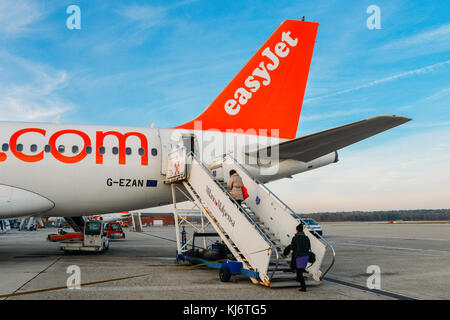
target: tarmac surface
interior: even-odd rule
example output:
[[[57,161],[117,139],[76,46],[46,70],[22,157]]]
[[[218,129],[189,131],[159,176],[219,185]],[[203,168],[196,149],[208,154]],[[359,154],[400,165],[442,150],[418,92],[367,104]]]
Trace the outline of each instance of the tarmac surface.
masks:
[[[146,227],[143,233],[126,232],[126,239],[111,241],[109,250],[101,254],[68,255],[60,251],[58,244],[46,241],[47,233],[56,233],[56,229],[49,228],[31,232],[13,230],[0,236],[0,296],[21,293],[25,294],[0,298],[9,300],[24,299],[71,299],[150,299],[239,300],[304,299],[325,300],[343,300],[442,299],[450,299],[450,224],[389,224],[382,222],[372,223],[361,222],[357,223],[323,223],[324,235],[336,250],[336,262],[323,282],[307,281],[307,293],[299,292],[297,288],[270,288],[253,284],[245,276],[237,276],[228,283],[219,282],[218,270],[204,267],[192,267],[187,264],[178,264],[174,260],[176,248],[174,227]],[[68,267],[73,265],[80,267],[82,285],[80,289],[67,289]],[[379,267],[381,274],[381,287],[379,291],[367,289],[367,280],[373,274],[366,269],[374,265]],[[331,261],[327,256],[324,267]]]

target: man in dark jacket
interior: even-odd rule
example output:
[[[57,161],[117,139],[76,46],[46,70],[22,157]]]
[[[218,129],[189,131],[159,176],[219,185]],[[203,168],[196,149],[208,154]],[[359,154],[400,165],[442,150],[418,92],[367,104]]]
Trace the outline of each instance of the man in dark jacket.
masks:
[[[306,287],[303,275],[308,262],[311,247],[309,238],[303,233],[304,224],[299,224],[296,228],[297,232],[293,238],[290,247],[292,251],[292,263],[296,270],[297,276],[296,280],[300,283],[301,287],[300,291],[306,292]],[[285,256],[290,252],[288,250],[286,255],[286,250],[285,249]]]

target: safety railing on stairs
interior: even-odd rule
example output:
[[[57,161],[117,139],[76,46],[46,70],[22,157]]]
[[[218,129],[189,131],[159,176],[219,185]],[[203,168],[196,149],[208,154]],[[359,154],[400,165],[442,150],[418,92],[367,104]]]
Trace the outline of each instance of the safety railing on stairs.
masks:
[[[258,231],[275,252],[276,258],[275,266],[271,273],[269,277],[269,282],[273,277],[277,270],[279,263],[280,255],[276,246],[269,237],[252,218],[244,208],[236,201],[228,190],[219,182],[217,178],[213,176],[210,170],[205,166],[203,162],[199,160],[197,156],[191,151],[187,156],[193,157],[200,165],[209,176],[221,189],[238,208],[244,215],[248,220]],[[191,163],[188,160],[187,163]],[[187,170],[189,172],[191,171]]]
[[[224,156],[224,162],[226,157],[233,161],[235,165],[236,165],[248,175],[253,181],[259,185],[273,198],[277,201],[289,211],[291,215],[300,221],[305,225],[307,225],[305,221],[295,212],[288,206],[275,194],[263,183],[256,178],[243,166],[232,156],[228,154]],[[332,260],[330,266],[323,272],[321,276],[321,281],[326,274],[327,274],[334,264],[336,255],[334,247],[321,235],[314,230],[311,231],[314,234],[324,242],[326,243],[327,247],[331,249],[332,255]]]

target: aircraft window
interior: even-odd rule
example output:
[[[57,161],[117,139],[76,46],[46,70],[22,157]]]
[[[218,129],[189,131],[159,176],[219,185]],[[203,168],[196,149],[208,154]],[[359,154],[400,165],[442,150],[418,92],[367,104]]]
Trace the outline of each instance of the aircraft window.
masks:
[[[157,149],[156,148],[152,148],[151,151],[152,156],[157,156]]]
[[[17,144],[16,149],[18,152],[22,152],[23,150],[23,145],[21,144]]]
[[[131,155],[132,151],[131,148],[127,147],[126,149],[126,153],[127,155]]]
[[[79,149],[78,146],[74,145],[72,148],[72,152],[73,154],[77,154]]]
[[[146,155],[145,154],[145,150],[143,148],[139,148],[138,152],[140,156]]]
[[[100,148],[99,146],[99,153],[101,154],[105,154],[105,147],[101,146]]]
[[[89,154],[92,152],[92,147],[91,146],[87,146],[86,149],[86,153]]]
[[[115,155],[119,154],[118,153],[118,147],[113,147],[112,149],[112,153]]]
[[[59,145],[58,148],[58,152],[60,153],[64,153],[65,149],[65,146],[63,145]]]
[[[51,146],[49,145],[45,145],[44,150],[47,154],[48,153],[51,151]]]
[[[2,146],[2,151],[8,151],[9,147],[10,146],[6,143],[5,142]]]
[[[30,147],[30,151],[32,152],[36,152],[37,150],[37,145],[36,144],[32,144]]]

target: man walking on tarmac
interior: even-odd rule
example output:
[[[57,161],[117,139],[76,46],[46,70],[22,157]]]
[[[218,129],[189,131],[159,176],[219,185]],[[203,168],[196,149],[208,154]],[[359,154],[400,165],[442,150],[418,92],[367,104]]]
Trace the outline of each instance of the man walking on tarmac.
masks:
[[[296,228],[297,232],[293,238],[291,243],[291,247],[293,256],[293,262],[296,270],[297,276],[296,280],[300,283],[301,287],[298,291],[306,292],[306,286],[303,275],[309,259],[310,247],[311,249],[310,240],[303,232],[304,225],[301,222]]]

